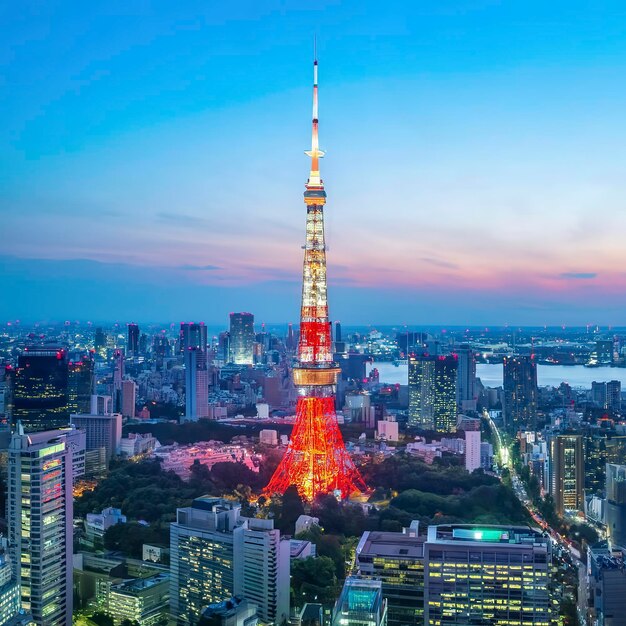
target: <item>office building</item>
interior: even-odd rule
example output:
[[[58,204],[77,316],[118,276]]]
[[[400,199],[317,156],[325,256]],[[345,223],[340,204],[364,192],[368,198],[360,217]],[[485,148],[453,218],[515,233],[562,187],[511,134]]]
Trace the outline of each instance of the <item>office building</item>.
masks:
[[[584,510],[584,466],[583,443],[581,435],[556,435],[550,442],[551,493],[554,499],[556,511],[561,517],[566,510],[579,511]]]
[[[505,358],[503,364],[503,377],[504,399],[503,414],[506,428],[511,431],[515,431],[522,427],[528,426],[532,428],[536,425],[537,397],[538,392],[537,383],[537,373],[536,364],[533,356],[514,356]]]
[[[136,391],[137,387],[135,382],[132,380],[124,380],[121,387],[122,399],[121,412],[123,417],[130,418],[134,418],[136,410]]]
[[[356,550],[356,560],[357,572],[360,577],[382,581],[382,596],[387,600],[387,616],[389,626],[422,626],[424,606],[424,546],[425,536],[418,536],[418,525],[415,521],[411,527],[403,532],[389,532],[367,531],[362,535]]]
[[[458,359],[456,355],[436,356],[435,367],[435,376],[433,422],[434,430],[441,432],[455,432],[457,421],[457,405],[456,394],[458,366]]]
[[[424,596],[424,624],[431,626],[444,626],[478,624],[482,626],[519,625],[547,626],[556,624],[549,584],[551,552],[549,536],[528,527],[482,526],[470,525],[429,526],[427,540],[424,546],[425,577]]]
[[[256,605],[258,617],[265,624],[281,624],[289,620],[290,560],[291,545],[288,539],[281,539],[280,531],[273,528],[274,522],[270,519],[243,518],[243,523],[233,531],[234,559],[234,595],[245,598]]]
[[[85,431],[85,444],[87,452],[101,448],[105,450],[105,457],[107,461],[109,460],[118,452],[122,433],[122,416],[120,413],[102,414],[90,414],[79,414],[71,416],[71,423],[77,428]]]
[[[254,322],[254,315],[249,313],[230,313],[230,361],[235,364],[240,365],[252,365],[254,361],[254,345],[255,341]]]
[[[145,578],[141,577],[110,585],[110,591],[108,595],[108,613],[113,616],[116,625],[126,620],[137,623],[141,626],[160,626],[168,621],[169,609],[169,592],[170,582],[168,573],[161,573]]]
[[[476,365],[475,354],[469,345],[462,345],[456,352],[458,359],[457,388],[457,403],[460,410],[465,411],[465,410],[472,411],[476,410],[476,403],[478,396],[476,382]]]
[[[3,540],[3,544],[0,550],[0,624],[4,625],[8,623],[19,614],[21,608],[19,586],[13,570],[10,557],[7,551],[6,540]]]
[[[171,575],[170,596],[170,608],[172,615],[176,617],[178,626],[195,626],[200,618],[203,610],[208,604],[219,603],[234,596],[234,575],[233,532],[239,522],[240,505],[233,502],[217,498],[204,497],[195,499],[190,507],[177,509],[177,521],[171,524],[170,537],[170,571]]]
[[[132,323],[128,324],[127,331],[127,352],[129,356],[136,357],[139,353],[139,335],[140,337],[139,326],[136,324]]]
[[[68,414],[89,412],[90,408],[91,397],[94,391],[94,361],[91,354],[84,354],[71,356],[68,366]]]
[[[476,430],[465,430],[465,448],[464,452],[465,458],[465,468],[470,473],[481,467],[481,434],[480,429]]]
[[[607,400],[607,393],[606,382],[602,382],[592,381],[591,386],[591,399],[593,403],[597,406],[601,408],[606,408]]]
[[[610,464],[606,464],[606,493],[605,516],[606,526],[609,542],[612,547],[618,547],[626,549],[626,465]]]
[[[408,361],[409,414],[408,425],[414,427],[425,429],[432,429],[434,425],[435,361],[436,357],[425,354],[410,354]]]
[[[122,385],[125,373],[125,358],[124,351],[120,349],[116,349],[113,354],[113,379],[112,394],[115,412],[121,412],[122,408]]]
[[[610,365],[613,361],[613,352],[614,346],[612,340],[597,340],[595,350],[591,357],[591,365]]]
[[[18,359],[17,367],[13,373],[12,400],[12,419],[14,426],[19,420],[26,432],[49,430],[67,426],[69,418],[68,401],[68,362],[66,350],[59,348],[36,347],[26,347]]]
[[[202,322],[198,323],[192,323],[181,323],[179,334],[179,352],[184,352],[190,349],[196,349],[206,353],[207,345],[207,328]]]
[[[196,421],[201,418],[209,417],[208,396],[209,374],[207,364],[207,352],[195,347],[188,347],[184,352],[185,378],[185,421]]]
[[[590,599],[593,626],[626,626],[626,555],[623,550],[609,550],[605,542],[587,548],[587,571],[588,595]]]
[[[8,487],[8,532],[11,556],[16,578],[21,584],[21,604],[23,609],[31,611],[35,623],[41,626],[70,626],[72,619],[72,555],[73,545],[72,454],[65,431],[56,430],[26,434],[20,427],[11,439],[9,450]]]
[[[621,411],[621,382],[616,380],[605,382],[601,382],[593,381],[591,385],[591,400],[597,407],[605,409],[614,414],[619,414]]]
[[[387,626],[387,601],[383,596],[381,582],[377,580],[363,579],[348,577],[345,582],[342,590],[333,611],[331,626]]]
[[[209,605],[204,611],[200,620],[197,626],[257,626],[258,622],[257,611],[257,606],[245,599],[235,597],[219,603]]]

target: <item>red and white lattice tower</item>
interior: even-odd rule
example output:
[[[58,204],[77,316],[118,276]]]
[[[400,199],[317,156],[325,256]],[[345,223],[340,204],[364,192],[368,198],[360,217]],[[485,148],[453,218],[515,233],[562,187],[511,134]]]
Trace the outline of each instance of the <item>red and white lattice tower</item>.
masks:
[[[344,444],[335,413],[335,392],[339,369],[332,359],[331,332],[328,311],[326,273],[326,252],[323,217],[326,194],[319,170],[319,159],[324,156],[318,145],[318,106],[317,59],[314,65],[312,140],[311,150],[305,153],[311,158],[311,169],[304,196],[307,211],[300,332],[298,352],[298,362],[293,371],[293,378],[298,394],[295,423],[286,453],[265,490],[268,495],[283,494],[290,485],[295,485],[301,497],[310,501],[320,494],[335,492],[345,498],[365,490],[365,485]]]

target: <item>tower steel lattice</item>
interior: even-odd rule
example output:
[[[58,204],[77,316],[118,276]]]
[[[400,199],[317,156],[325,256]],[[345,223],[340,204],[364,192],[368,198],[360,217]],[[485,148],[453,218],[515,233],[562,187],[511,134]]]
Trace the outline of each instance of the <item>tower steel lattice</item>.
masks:
[[[295,423],[287,450],[265,491],[268,495],[281,494],[291,485],[295,485],[301,497],[310,501],[320,494],[339,492],[344,498],[367,489],[346,448],[337,421],[335,410],[335,392],[339,369],[332,359],[331,329],[328,314],[326,271],[326,250],[324,232],[324,209],[326,194],[319,170],[319,160],[325,153],[319,149],[318,134],[318,104],[317,59],[314,64],[312,140],[311,150],[304,153],[311,158],[311,169],[304,197],[307,212],[300,331],[297,365],[293,368],[293,380],[298,392]]]

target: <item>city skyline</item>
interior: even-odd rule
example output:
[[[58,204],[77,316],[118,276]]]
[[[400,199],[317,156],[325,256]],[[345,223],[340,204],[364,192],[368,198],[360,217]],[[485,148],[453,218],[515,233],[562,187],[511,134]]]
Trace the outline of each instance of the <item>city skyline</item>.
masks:
[[[626,275],[619,269],[624,260],[618,233],[625,224],[621,167],[625,128],[621,119],[626,93],[619,80],[624,68],[626,15],[617,3],[609,2],[600,10],[582,3],[500,5],[485,1],[437,3],[437,9],[387,6],[322,3],[312,10],[291,2],[210,10],[198,4],[179,8],[132,6],[107,12],[72,4],[38,10],[13,6],[2,29],[6,41],[3,109],[6,120],[0,152],[0,213],[4,224],[0,276],[8,296],[0,304],[0,319],[102,319],[103,304],[119,320],[198,319],[220,324],[232,310],[252,310],[260,321],[296,320],[301,270],[299,188],[307,139],[307,91],[313,22],[317,25],[319,55],[323,61],[322,148],[331,147],[325,163],[325,182],[331,193],[327,216],[331,317],[352,324],[618,324],[626,299]]]

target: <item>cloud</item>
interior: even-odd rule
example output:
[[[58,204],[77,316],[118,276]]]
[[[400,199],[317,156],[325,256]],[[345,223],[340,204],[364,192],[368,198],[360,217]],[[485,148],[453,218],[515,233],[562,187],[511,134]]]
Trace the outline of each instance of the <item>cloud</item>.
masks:
[[[178,266],[177,270],[178,269],[189,271],[211,271],[224,269],[222,267],[214,265],[192,265],[186,264],[184,265]]]
[[[568,280],[580,280],[593,279],[597,277],[597,273],[593,272],[564,272],[559,275],[560,278]]]
[[[449,262],[435,258],[429,257],[421,257],[420,260],[424,262],[438,267],[450,269],[459,269],[459,265]]]

